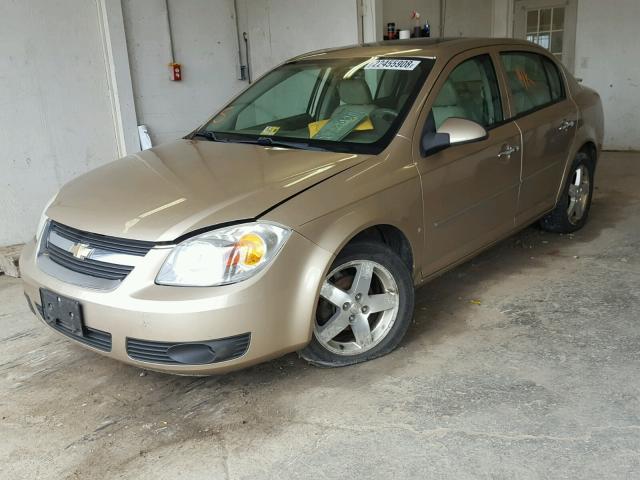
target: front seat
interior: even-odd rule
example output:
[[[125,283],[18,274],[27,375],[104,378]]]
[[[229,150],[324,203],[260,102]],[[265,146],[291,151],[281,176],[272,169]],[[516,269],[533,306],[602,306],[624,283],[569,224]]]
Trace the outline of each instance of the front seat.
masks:
[[[370,113],[376,108],[373,102],[370,90],[365,80],[361,78],[350,78],[341,80],[338,86],[338,91],[341,104],[334,111],[331,115],[330,119],[313,139],[318,139],[338,141],[341,140],[351,133],[359,123],[368,118]]]
[[[432,108],[436,129],[440,127],[445,120],[452,117],[468,118],[465,109],[460,105],[457,93],[454,87],[450,81],[445,82],[434,103]]]
[[[333,112],[332,117],[340,115],[345,109],[351,109],[355,106],[362,109],[371,111],[375,108],[369,87],[365,80],[361,78],[351,78],[341,80],[338,87],[339,96],[342,104]]]

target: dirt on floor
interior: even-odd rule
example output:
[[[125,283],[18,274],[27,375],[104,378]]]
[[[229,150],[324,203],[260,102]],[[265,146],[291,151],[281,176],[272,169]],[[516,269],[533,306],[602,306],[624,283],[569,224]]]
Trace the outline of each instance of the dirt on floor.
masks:
[[[240,372],[216,377],[181,377],[143,371],[94,354],[53,333],[28,311],[19,280],[0,276],[0,478],[12,479],[118,479],[397,478],[581,478],[633,478],[640,470],[640,154],[606,152],[600,162],[590,223],[574,235],[552,235],[531,227],[419,289],[413,325],[400,349],[383,358],[353,367],[329,370],[310,367],[294,354]]]

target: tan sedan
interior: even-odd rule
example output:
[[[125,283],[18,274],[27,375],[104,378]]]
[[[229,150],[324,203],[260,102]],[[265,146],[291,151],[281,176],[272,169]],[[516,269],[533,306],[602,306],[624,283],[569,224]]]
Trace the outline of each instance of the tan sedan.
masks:
[[[603,136],[603,117],[599,94],[577,83],[552,55],[533,45],[522,41],[457,39],[401,41],[317,52],[297,57],[266,74],[187,138],[119,159],[66,184],[45,209],[35,240],[25,247],[20,263],[28,302],[35,314],[60,334],[99,353],[145,368],[187,374],[206,374],[246,366],[294,351],[315,365],[342,366],[386,355],[400,343],[413,316],[414,288],[533,222],[552,232],[571,232],[584,226],[589,212],[595,170]]]

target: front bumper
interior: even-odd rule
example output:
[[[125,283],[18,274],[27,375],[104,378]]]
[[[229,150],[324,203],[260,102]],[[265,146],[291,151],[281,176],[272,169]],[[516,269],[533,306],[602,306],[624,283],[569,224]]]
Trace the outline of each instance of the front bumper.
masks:
[[[312,332],[312,321],[323,275],[333,256],[294,231],[286,244],[270,266],[251,279],[236,284],[214,287],[180,287],[160,286],[153,282],[170,249],[152,249],[140,264],[112,291],[94,290],[69,284],[45,273],[38,267],[34,242],[25,245],[20,261],[25,294],[36,310],[41,308],[40,289],[45,288],[66,297],[78,300],[82,306],[84,324],[88,331],[111,335],[110,351],[104,351],[104,345],[75,341],[79,344],[109,357],[143,368],[182,374],[203,374],[220,373],[258,363],[300,349],[310,341]],[[142,361],[131,340],[151,345],[185,343],[220,345],[222,340],[242,338],[248,341],[248,347],[239,357],[205,364],[178,363],[170,364],[154,361],[154,355],[147,356],[148,361]],[[37,316],[44,321],[41,311]],[[224,344],[224,348],[231,348],[230,344]]]

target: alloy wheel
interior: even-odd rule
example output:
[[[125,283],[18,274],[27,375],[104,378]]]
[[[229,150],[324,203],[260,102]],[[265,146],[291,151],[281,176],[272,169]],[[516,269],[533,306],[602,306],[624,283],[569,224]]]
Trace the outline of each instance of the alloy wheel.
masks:
[[[338,355],[357,355],[372,349],[386,337],[396,321],[399,305],[398,287],[393,275],[381,264],[369,260],[350,261],[339,266],[329,273],[321,288],[314,330],[318,342],[326,349]]]
[[[589,199],[590,191],[590,181],[589,170],[584,164],[580,164],[573,173],[572,180],[569,186],[568,195],[569,193],[569,204],[567,210],[568,219],[571,224],[574,225],[578,224],[583,217],[586,211]]]

